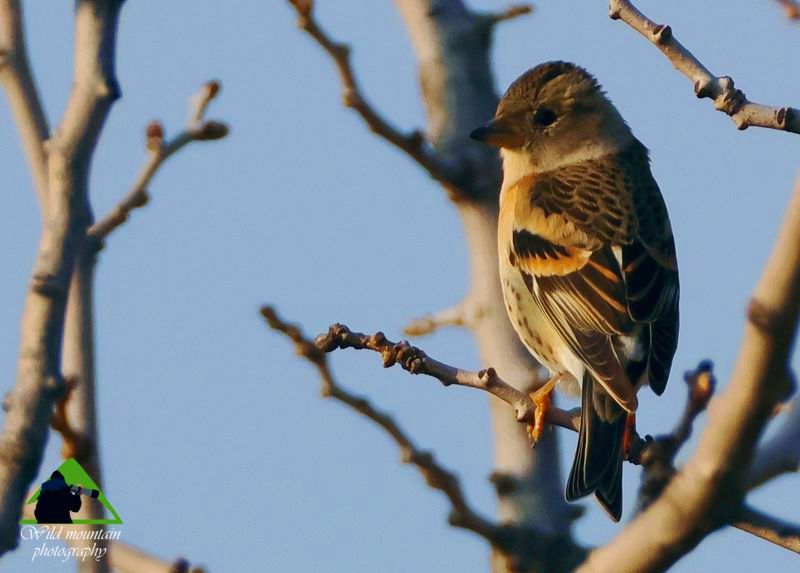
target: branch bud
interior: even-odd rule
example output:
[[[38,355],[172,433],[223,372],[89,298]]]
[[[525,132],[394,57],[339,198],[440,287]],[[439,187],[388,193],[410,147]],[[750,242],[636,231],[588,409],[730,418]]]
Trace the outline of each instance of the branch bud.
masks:
[[[205,87],[208,91],[208,99],[211,100],[215,98],[219,93],[221,89],[221,83],[217,80],[212,80],[206,83]]]
[[[216,140],[221,139],[227,136],[229,132],[228,126],[224,123],[216,121],[207,121],[199,130],[195,138],[196,140],[203,141]]]
[[[160,149],[163,144],[164,135],[164,131],[163,127],[159,121],[153,120],[146,126],[146,147],[148,151],[156,151]]]

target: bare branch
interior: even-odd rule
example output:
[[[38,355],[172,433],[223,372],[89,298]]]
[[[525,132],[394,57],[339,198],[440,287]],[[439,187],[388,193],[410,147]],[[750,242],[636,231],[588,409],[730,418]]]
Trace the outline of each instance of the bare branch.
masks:
[[[796,398],[783,408],[784,412],[778,419],[781,424],[777,431],[764,444],[760,445],[754,455],[747,479],[747,489],[753,489],[774,478],[784,473],[796,473],[800,471],[800,398]]]
[[[446,364],[427,356],[422,350],[404,341],[397,343],[388,340],[382,332],[369,335],[352,331],[344,325],[336,324],[331,326],[326,334],[318,336],[315,341],[316,346],[325,353],[348,348],[372,350],[381,355],[384,368],[397,364],[412,374],[423,374],[437,379],[445,386],[456,385],[484,390],[507,403],[513,408],[517,421],[530,424],[534,422],[535,406],[529,395],[515,388],[498,376],[494,368],[488,368],[479,372],[462,370]],[[579,409],[568,411],[552,406],[547,412],[546,423],[576,431],[580,423]]]
[[[149,157],[131,189],[113,210],[88,230],[88,236],[99,244],[107,238],[109,234],[126,221],[133,210],[146,205],[149,199],[147,188],[160,167],[168,158],[191,142],[221,139],[228,134],[228,126],[218,121],[206,121],[204,117],[209,104],[218,94],[221,88],[219,81],[209,81],[191,99],[189,119],[186,128],[170,140],[164,142],[164,130],[160,123],[154,121],[149,124],[146,130],[146,147]]]
[[[419,337],[429,335],[442,328],[451,326],[462,327],[467,327],[463,302],[456,305],[430,314],[428,314],[414,319],[405,326],[403,331],[406,336]]]
[[[516,5],[511,5],[504,10],[498,12],[482,15],[492,24],[497,24],[501,22],[508,21],[523,16],[531,14],[534,9],[532,4],[518,4]]]
[[[313,364],[318,370],[322,384],[322,396],[341,402],[377,424],[391,437],[401,450],[402,462],[413,464],[423,476],[430,487],[444,493],[451,505],[448,521],[452,526],[471,531],[487,541],[508,560],[514,570],[521,570],[520,563],[535,563],[535,571],[546,566],[551,571],[570,571],[585,558],[586,550],[573,542],[569,536],[541,531],[531,527],[508,524],[496,524],[482,516],[471,507],[455,474],[437,462],[433,454],[420,449],[391,416],[379,410],[366,399],[349,392],[336,382],[327,364],[327,351],[321,347],[319,338],[313,342],[304,336],[297,326],[289,324],[280,318],[272,307],[264,306],[260,312],[271,328],[287,336],[293,343],[298,354]],[[439,367],[432,363],[437,372]]]
[[[18,130],[20,134],[43,214],[46,203],[47,181],[47,157],[44,145],[49,136],[49,127],[30,67],[24,37],[22,10],[19,0],[0,0],[0,81],[5,89]]]
[[[58,401],[52,425],[63,437],[62,454],[64,458],[75,458],[101,488],[105,487],[99,448],[99,420],[96,389],[94,310],[94,284],[96,253],[85,242],[76,262],[69,290],[62,346],[61,369],[68,386],[69,394]],[[108,549],[108,540],[101,538],[93,541],[87,533],[94,530],[102,533],[106,527],[102,525],[79,524],[74,526],[78,535],[74,545],[90,550],[96,545],[99,550]],[[96,520],[106,518],[105,507],[99,503],[83,503],[76,516],[77,520]],[[110,573],[110,568],[108,559],[82,561],[78,566],[79,573]]]
[[[434,151],[426,144],[422,132],[417,130],[404,134],[395,127],[376,110],[365,98],[358,83],[350,61],[350,49],[347,45],[334,41],[319,25],[314,16],[314,0],[288,0],[298,14],[298,27],[310,35],[329,55],[337,68],[343,89],[343,104],[357,112],[365,122],[370,130],[411,157],[436,180],[452,192],[458,192],[460,175],[457,171],[441,162]]]
[[[486,309],[480,305],[476,297],[470,295],[456,305],[431,314],[424,315],[412,320],[404,329],[404,335],[417,337],[431,334],[441,328],[452,326],[461,327],[471,331],[486,313]]]
[[[55,401],[64,391],[64,382],[58,370],[68,288],[75,261],[80,251],[91,216],[87,190],[91,160],[95,146],[112,104],[120,94],[115,74],[115,48],[117,23],[122,0],[77,0],[75,16],[75,54],[73,91],[61,122],[47,146],[48,157],[46,217],[23,313],[17,381],[5,402],[8,410],[0,443],[0,554],[17,546],[20,511],[29,485],[35,477],[41,460]]]
[[[800,181],[798,181],[778,238],[754,293],[748,312],[748,321],[732,378],[725,390],[712,404],[710,420],[696,451],[688,463],[670,482],[661,496],[636,518],[609,544],[593,552],[579,571],[663,571],[693,548],[710,532],[735,518],[744,494],[749,461],[762,431],[777,404],[791,392],[792,380],[788,373],[788,360],[795,337],[800,305]]]
[[[800,4],[795,0],[777,0],[778,3],[783,7],[786,17],[791,20],[800,20]]]
[[[744,505],[731,525],[736,528],[751,534],[796,553],[800,554],[800,526],[779,519]]]
[[[716,382],[710,361],[702,361],[695,370],[686,372],[684,377],[688,390],[684,411],[671,433],[654,438],[647,436],[643,439],[635,437],[627,460],[643,467],[643,471],[637,503],[640,509],[645,508],[658,498],[675,474],[675,459],[680,449],[691,436],[694,423],[698,416],[706,409],[716,387]]]
[[[768,128],[796,133],[800,133],[800,110],[792,107],[771,107],[749,101],[741,90],[735,88],[733,80],[726,76],[719,77],[712,74],[693,54],[674,38],[670,26],[656,23],[646,17],[628,0],[609,0],[609,14],[612,19],[621,19],[655,45],[671,61],[675,68],[693,82],[695,94],[700,98],[709,98],[713,100],[715,108],[729,115],[739,129],[745,129],[751,126]]]
[[[426,375],[438,379],[444,386],[457,385],[483,390],[504,401],[512,407],[517,421],[530,424],[534,421],[535,405],[529,395],[515,388],[503,380],[492,367],[478,372],[463,370],[441,362],[429,356],[422,350],[404,341],[398,343],[390,340],[381,332],[370,335],[353,331],[343,324],[333,324],[326,333],[317,337],[315,341],[316,347],[326,353],[339,349],[373,350],[381,355],[384,368],[397,364],[410,373]],[[627,460],[633,464],[651,467],[656,463],[673,468],[674,456],[691,435],[692,426],[697,416],[704,411],[714,390],[715,383],[710,362],[703,361],[695,371],[687,372],[685,377],[689,391],[685,410],[672,433],[655,439],[634,437],[634,446]],[[577,432],[580,425],[580,408],[569,410],[552,407],[547,412],[546,423]],[[671,471],[669,476],[659,484],[659,493],[671,475]]]
[[[283,321],[272,307],[261,307],[261,313],[271,328],[287,336],[294,344],[298,354],[309,361],[317,368],[322,382],[322,395],[340,401],[377,424],[392,438],[401,450],[401,458],[404,463],[414,464],[431,487],[444,493],[450,502],[452,510],[448,521],[451,525],[472,531],[495,545],[499,534],[498,527],[472,509],[468,503],[456,475],[439,464],[432,453],[420,450],[391,416],[378,410],[366,399],[348,392],[335,381],[327,365],[326,350],[317,342],[312,342],[303,335],[299,328]]]

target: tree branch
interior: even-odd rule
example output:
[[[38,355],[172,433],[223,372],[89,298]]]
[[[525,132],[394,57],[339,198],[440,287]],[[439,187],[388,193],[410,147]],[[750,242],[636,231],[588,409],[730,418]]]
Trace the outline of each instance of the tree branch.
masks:
[[[99,446],[98,410],[96,392],[94,304],[94,286],[96,253],[85,241],[77,258],[69,290],[63,338],[61,368],[68,385],[68,394],[59,400],[52,425],[63,437],[62,456],[66,459],[75,458],[102,489],[106,487],[103,474]],[[78,573],[109,573],[110,568],[108,559],[95,560],[83,560],[77,564]],[[106,509],[99,503],[83,504],[77,515],[79,519],[104,519]],[[94,540],[88,538],[75,540],[76,545],[91,548],[95,543],[101,548],[108,548],[108,540],[102,539]],[[104,525],[95,526],[84,524],[75,526],[79,534],[95,530],[104,530]]]
[[[684,410],[671,433],[654,438],[647,436],[643,439],[635,436],[627,460],[643,468],[637,503],[640,510],[645,508],[658,498],[675,474],[675,458],[682,447],[691,436],[694,424],[697,418],[707,407],[716,387],[716,382],[710,361],[702,361],[696,369],[685,373],[684,377],[688,390]]]
[[[518,18],[518,17],[528,15],[532,13],[534,8],[529,4],[518,4],[516,5],[510,5],[509,7],[502,11],[485,14],[483,16],[492,25]]]
[[[783,408],[784,412],[779,419],[781,424],[778,430],[763,444],[759,446],[754,455],[746,482],[748,490],[756,488],[768,481],[784,473],[796,473],[800,471],[800,398],[796,398]]]
[[[450,326],[461,327],[472,331],[486,314],[486,309],[480,305],[476,297],[469,295],[454,306],[413,319],[403,330],[405,335],[416,337],[428,335],[442,328]]]
[[[471,531],[484,539],[515,563],[535,563],[538,569],[545,564],[553,571],[570,570],[585,557],[585,549],[574,544],[568,535],[554,535],[527,527],[521,527],[510,524],[496,524],[481,515],[471,507],[461,487],[459,479],[454,473],[438,463],[432,453],[420,449],[392,417],[376,408],[369,400],[351,393],[336,382],[327,364],[327,350],[320,338],[313,342],[305,337],[297,326],[289,324],[280,318],[273,307],[265,306],[260,309],[262,315],[272,329],[283,334],[293,342],[297,353],[315,366],[322,382],[322,396],[339,401],[372,421],[384,430],[400,448],[402,461],[414,465],[424,478],[429,486],[444,493],[451,505],[448,523],[454,527]],[[428,366],[441,375],[450,368],[430,360]],[[397,351],[385,348],[382,352],[386,360],[389,355],[411,348],[406,345]],[[403,361],[425,360],[417,355],[416,360],[410,356],[396,356],[402,365]],[[360,335],[349,333],[347,340]],[[375,335],[374,339],[381,340],[381,336]]]
[[[47,157],[45,149],[45,142],[49,137],[49,127],[30,67],[25,43],[22,10],[19,0],[0,0],[0,80],[6,92],[14,119],[21,138],[40,204],[43,208],[46,203],[47,181]]]
[[[748,320],[733,376],[726,389],[712,405],[709,424],[703,434],[698,448],[688,463],[669,483],[660,497],[646,509],[606,546],[593,552],[579,571],[663,571],[692,549],[711,531],[735,519],[746,489],[748,466],[759,436],[777,404],[791,392],[792,382],[788,370],[788,360],[795,336],[800,305],[800,181],[798,181],[777,240],[755,291],[748,310]]]
[[[186,128],[168,141],[164,141],[164,130],[159,122],[153,121],[146,128],[146,147],[149,157],[131,189],[114,209],[88,230],[88,236],[99,247],[109,234],[125,222],[133,210],[146,205],[149,199],[147,188],[160,167],[169,158],[191,142],[215,140],[223,138],[228,134],[229,129],[227,125],[219,121],[205,120],[205,114],[209,104],[219,93],[221,87],[219,81],[209,81],[191,98],[189,118]]]
[[[492,367],[480,372],[464,371],[435,360],[405,341],[396,343],[389,340],[380,332],[370,335],[354,332],[342,324],[332,325],[326,334],[318,336],[313,343],[303,337],[298,328],[283,321],[270,306],[260,311],[271,327],[292,339],[299,354],[317,366],[323,381],[323,396],[336,398],[377,423],[396,439],[404,453],[403,461],[414,463],[419,452],[389,416],[378,411],[365,399],[348,394],[332,380],[324,355],[338,349],[372,350],[382,356],[384,368],[397,364],[410,373],[431,376],[446,386],[457,385],[479,389],[490,393],[511,405],[519,422],[532,423],[535,406],[528,395],[517,390],[499,378]],[[688,392],[684,411],[671,433],[654,438],[636,436],[628,461],[643,466],[642,484],[638,503],[642,509],[657,500],[676,472],[674,462],[677,453],[690,437],[695,420],[706,408],[714,392],[716,383],[710,362],[704,361],[694,370],[685,374]],[[731,522],[732,526],[794,551],[800,541],[793,526],[744,506]],[[548,414],[547,422],[574,431],[580,428],[580,408],[568,412],[554,407]],[[429,484],[438,489],[434,483],[445,479],[437,469],[434,478],[426,475]],[[481,529],[484,533],[476,532],[495,545],[497,536],[484,534],[490,529]],[[466,528],[474,531],[472,517],[468,515]],[[502,475],[496,479],[500,490],[506,481]],[[457,525],[460,520],[451,516],[451,524]],[[426,464],[420,471],[429,471]]]
[[[745,505],[744,505],[731,525],[736,528],[794,552],[800,554],[800,526],[776,518]]]
[[[317,368],[322,384],[322,397],[332,398],[343,403],[377,424],[392,438],[401,450],[401,458],[404,463],[414,464],[430,486],[444,493],[451,505],[451,513],[448,520],[451,525],[472,531],[494,545],[498,536],[498,527],[470,507],[462,490],[457,476],[439,464],[431,453],[420,450],[391,416],[378,410],[366,399],[348,392],[335,381],[328,367],[326,354],[329,350],[318,341],[312,342],[303,335],[299,328],[283,321],[272,307],[265,306],[260,309],[262,315],[272,329],[285,335],[293,342],[298,355],[308,360]]]
[[[427,356],[424,351],[404,341],[397,343],[388,340],[382,332],[369,335],[352,331],[344,325],[336,324],[331,326],[326,334],[318,336],[315,341],[316,347],[327,353],[339,349],[353,348],[359,350],[371,350],[381,355],[384,367],[390,367],[397,364],[410,373],[430,376],[438,380],[445,386],[456,385],[484,390],[510,405],[514,411],[517,421],[530,424],[534,421],[535,405],[528,394],[517,389],[502,379],[492,367],[477,372],[462,370],[446,364]],[[568,411],[552,406],[547,412],[546,423],[576,431],[580,423],[579,409]]]
[[[62,354],[62,370],[74,389],[68,398],[61,399],[56,408],[55,427],[64,439],[62,453],[65,458],[75,457],[98,483],[103,484],[99,449],[96,394],[94,311],[94,281],[98,250],[102,247],[106,237],[126,220],[130,211],[146,202],[147,198],[146,186],[166,159],[190,142],[224,137],[228,130],[224,124],[216,121],[205,121],[204,116],[210,102],[220,92],[219,82],[206,83],[191,99],[189,118],[185,130],[165,144],[162,126],[154,121],[147,127],[147,148],[150,158],[130,192],[110,214],[87,230],[87,237],[77,258],[69,291]],[[79,564],[80,573],[108,573],[108,560],[87,560]],[[80,519],[98,519],[104,517],[104,508],[98,504],[85,504],[79,513]],[[96,541],[102,547],[107,542],[101,539]],[[95,541],[84,540],[90,547]],[[84,525],[77,528],[93,529]]]
[[[76,387],[76,380],[72,378],[65,378],[66,390],[63,395],[57,400],[51,423],[51,428],[60,434],[63,442],[61,453],[63,459],[75,458],[83,466],[85,465],[93,445],[86,440],[69,415],[67,409],[67,404],[72,397]],[[94,471],[90,474],[97,479],[97,475]]]
[[[415,161],[433,178],[453,193],[460,193],[459,188],[463,183],[463,177],[458,168],[444,164],[430,146],[426,145],[423,133],[418,130],[405,134],[398,130],[367,101],[359,85],[350,61],[350,47],[334,40],[320,27],[314,16],[314,0],[288,0],[298,15],[298,27],[312,37],[327,53],[333,61],[338,71],[343,90],[343,105],[358,112],[371,131],[409,156]]]
[[[116,31],[122,0],[79,0],[76,5],[74,83],[73,91],[58,129],[48,143],[46,216],[33,273],[23,312],[17,382],[5,401],[8,410],[0,443],[0,554],[17,546],[20,511],[28,486],[36,476],[46,441],[55,400],[63,393],[65,385],[59,371],[60,355],[68,288],[74,265],[91,218],[87,189],[92,153],[112,104],[120,94],[114,71]]]
[[[609,14],[612,19],[621,19],[655,45],[671,61],[675,68],[687,77],[694,85],[694,91],[698,98],[709,98],[713,100],[715,108],[729,115],[739,129],[745,129],[751,126],[762,127],[796,133],[800,133],[800,110],[792,107],[771,107],[749,101],[741,90],[735,88],[733,80],[728,76],[719,77],[712,74],[694,55],[675,39],[670,26],[656,23],[646,17],[628,0],[609,0]]]

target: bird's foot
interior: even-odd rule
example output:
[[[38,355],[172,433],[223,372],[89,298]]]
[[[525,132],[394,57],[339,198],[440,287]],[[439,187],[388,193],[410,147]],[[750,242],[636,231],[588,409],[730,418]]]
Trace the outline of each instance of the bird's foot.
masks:
[[[635,413],[628,413],[627,415],[623,437],[623,442],[622,446],[624,459],[628,459],[633,441],[633,437],[636,432],[636,417]]]
[[[535,446],[543,434],[546,416],[551,403],[550,394],[559,380],[563,377],[564,373],[560,372],[555,374],[545,383],[530,395],[535,407],[534,424],[528,426],[528,433]]]

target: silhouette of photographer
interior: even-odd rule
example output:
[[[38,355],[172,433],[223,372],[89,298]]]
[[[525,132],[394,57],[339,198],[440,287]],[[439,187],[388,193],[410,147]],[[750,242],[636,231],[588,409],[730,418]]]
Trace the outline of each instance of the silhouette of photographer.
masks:
[[[69,524],[73,523],[69,512],[78,512],[81,507],[81,498],[80,493],[66,483],[63,474],[56,470],[51,474],[50,479],[42,484],[39,497],[34,512],[37,523],[54,524],[58,523]]]

